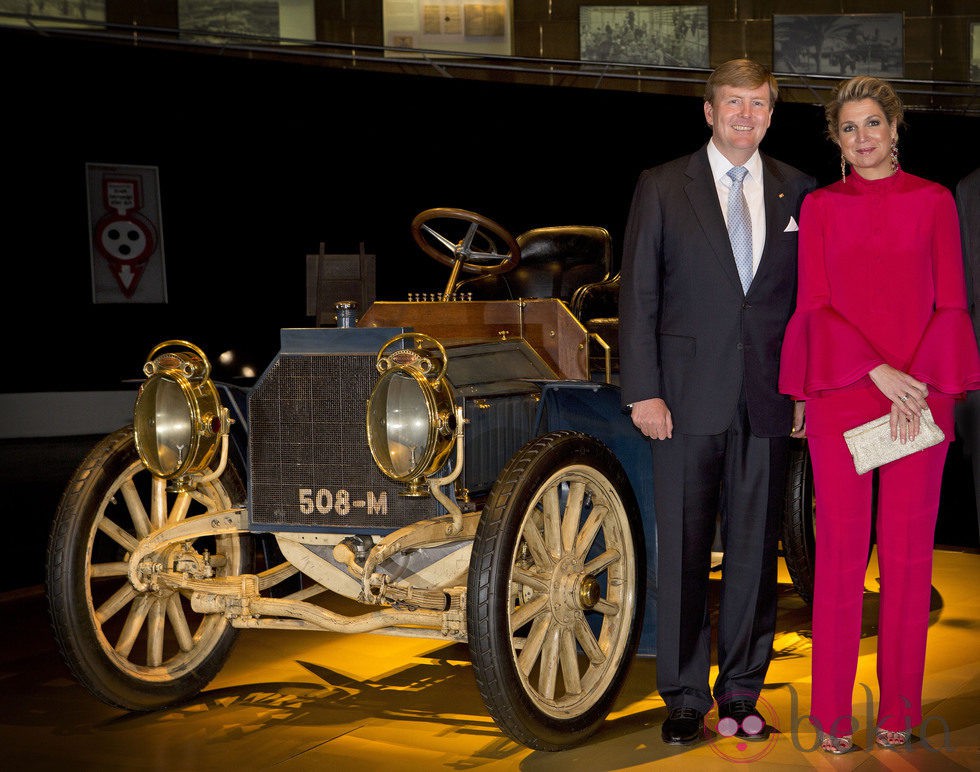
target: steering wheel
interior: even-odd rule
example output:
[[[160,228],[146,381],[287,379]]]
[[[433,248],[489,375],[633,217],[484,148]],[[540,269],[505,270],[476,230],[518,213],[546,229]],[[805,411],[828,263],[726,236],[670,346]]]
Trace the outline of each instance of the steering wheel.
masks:
[[[457,276],[461,270],[468,273],[492,275],[507,272],[516,267],[520,260],[520,249],[514,237],[500,225],[482,215],[466,210],[451,208],[433,208],[421,212],[413,219],[411,227],[413,238],[425,253],[439,262],[452,267],[453,271],[443,297],[448,300],[456,284]]]

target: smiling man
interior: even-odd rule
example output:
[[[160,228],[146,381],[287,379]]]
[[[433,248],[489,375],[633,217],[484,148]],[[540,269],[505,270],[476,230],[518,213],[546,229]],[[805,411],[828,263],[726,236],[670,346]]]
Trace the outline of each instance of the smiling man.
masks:
[[[777,548],[790,433],[797,430],[793,402],[777,391],[780,347],[796,294],[797,221],[803,197],[816,186],[814,179],[759,152],[778,94],[776,80],[764,66],[742,58],[721,64],[707,80],[703,111],[713,136],[698,152],[643,172],[636,186],[625,235],[620,306],[621,383],[624,406],[637,428],[652,441],[658,557],[657,685],[669,711],[661,732],[665,743],[687,745],[703,738],[705,716],[717,700],[719,718],[735,720],[740,739],[766,740],[770,732],[755,707],[771,658],[776,610]],[[711,632],[707,601],[711,551],[719,515],[724,553],[718,621],[718,675],[712,689],[709,683]]]

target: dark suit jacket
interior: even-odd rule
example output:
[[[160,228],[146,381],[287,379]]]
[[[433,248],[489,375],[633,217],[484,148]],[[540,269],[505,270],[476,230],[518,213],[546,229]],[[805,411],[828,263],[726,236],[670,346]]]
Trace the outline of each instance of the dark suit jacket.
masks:
[[[743,384],[753,434],[765,437],[787,436],[792,423],[792,401],[777,390],[782,335],[795,304],[797,268],[797,224],[803,196],[815,187],[815,180],[790,166],[763,155],[766,238],[762,259],[746,297],[742,290],[706,151],[704,146],[696,153],[642,172],[636,187],[625,234],[620,307],[621,386],[624,405],[652,397],[662,397],[671,411],[675,431],[688,434],[718,434],[729,428]]]
[[[959,181],[956,190],[956,200],[960,221],[967,294],[967,306],[972,319],[975,334],[980,343],[980,277],[980,167]]]

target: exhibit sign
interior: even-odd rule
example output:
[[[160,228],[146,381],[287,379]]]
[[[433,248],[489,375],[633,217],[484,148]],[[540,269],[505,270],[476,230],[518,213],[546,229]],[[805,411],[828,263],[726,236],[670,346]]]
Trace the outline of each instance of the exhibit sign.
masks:
[[[468,54],[512,55],[511,29],[513,0],[443,0],[437,3],[426,0],[383,0],[384,39],[387,57],[399,56],[448,55],[452,53]]]
[[[111,165],[86,163],[93,303],[167,303],[167,294],[158,177],[157,167],[125,165]]]

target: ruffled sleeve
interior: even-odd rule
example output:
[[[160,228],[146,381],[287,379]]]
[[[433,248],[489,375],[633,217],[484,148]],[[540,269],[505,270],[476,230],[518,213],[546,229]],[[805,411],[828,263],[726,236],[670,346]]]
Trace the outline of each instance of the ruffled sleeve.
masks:
[[[915,353],[908,369],[910,375],[929,384],[934,389],[950,395],[961,396],[968,390],[980,388],[980,357],[971,321],[964,309],[938,309],[932,317]]]
[[[790,321],[783,340],[779,390],[795,399],[805,399],[815,396],[821,391],[847,386],[861,379],[884,360],[858,330],[828,305],[816,308],[796,311]]]
[[[933,243],[933,278],[935,290],[935,309],[908,366],[907,372],[945,394],[961,396],[968,390],[980,388],[980,352],[967,308],[965,275],[963,266],[959,223],[954,200],[948,191],[941,189],[936,209]]]

